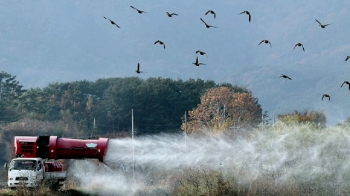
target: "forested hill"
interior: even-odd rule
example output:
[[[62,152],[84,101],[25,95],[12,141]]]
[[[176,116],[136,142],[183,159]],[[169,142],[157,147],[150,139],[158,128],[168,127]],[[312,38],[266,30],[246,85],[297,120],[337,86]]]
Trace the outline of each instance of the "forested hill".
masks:
[[[168,78],[154,78],[142,79],[137,77],[115,78],[99,79],[95,81],[80,81],[50,84],[43,88],[34,88],[26,90],[21,86],[14,76],[4,72],[0,73],[1,79],[0,120],[4,123],[18,120],[25,117],[47,122],[62,122],[62,130],[66,131],[66,136],[79,134],[89,136],[91,132],[102,135],[109,133],[116,133],[130,131],[131,127],[131,111],[133,108],[134,116],[134,124],[138,134],[153,134],[163,132],[175,132],[180,130],[184,113],[196,107],[200,102],[201,95],[211,88],[224,86],[232,89],[236,92],[250,92],[246,89],[226,83],[217,84],[213,81],[205,81],[201,79],[191,79],[184,81],[180,79],[176,80]]]

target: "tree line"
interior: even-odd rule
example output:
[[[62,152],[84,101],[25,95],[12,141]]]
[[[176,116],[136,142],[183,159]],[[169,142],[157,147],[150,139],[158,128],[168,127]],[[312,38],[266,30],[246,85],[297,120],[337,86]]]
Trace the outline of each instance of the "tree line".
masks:
[[[176,80],[168,78],[154,78],[142,79],[138,77],[112,78],[97,79],[96,81],[79,81],[58,83],[52,83],[43,88],[36,88],[24,89],[19,83],[14,76],[5,72],[0,72],[0,122],[4,124],[15,121],[25,116],[37,120],[49,122],[63,122],[65,131],[68,132],[78,132],[84,135],[88,135],[92,133],[100,135],[110,133],[128,132],[131,128],[131,110],[133,110],[134,120],[134,126],[137,134],[150,134],[162,132],[174,132],[181,131],[181,127],[184,119],[184,112],[194,110],[201,102],[201,97],[212,89],[223,87],[230,89],[230,92],[252,94],[248,89],[227,83],[222,83],[218,84],[211,80],[193,79],[189,79],[185,81],[181,79]],[[257,111],[262,111],[256,98],[251,97],[254,103],[258,109],[254,108]],[[215,95],[208,96],[228,96],[218,90]],[[226,107],[230,109],[230,103]],[[238,107],[245,107],[243,104]]]

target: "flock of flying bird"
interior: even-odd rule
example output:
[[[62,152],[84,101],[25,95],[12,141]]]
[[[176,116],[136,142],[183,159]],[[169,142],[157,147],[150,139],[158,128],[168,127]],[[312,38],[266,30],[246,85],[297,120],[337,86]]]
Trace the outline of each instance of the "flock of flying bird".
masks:
[[[195,65],[196,66],[205,65],[207,64],[199,62],[199,60],[198,55],[194,63],[191,63]],[[205,22],[201,17],[200,19],[204,24],[206,28],[218,28],[215,26],[209,25],[209,24]],[[131,8],[135,10],[140,14],[147,13],[146,11],[138,9],[133,6],[130,6]],[[215,20],[216,17],[216,15],[215,11],[211,10],[208,10],[205,14],[205,15],[212,14]],[[120,27],[117,23],[110,19],[104,16],[104,19],[109,20],[111,24],[116,26],[116,27],[120,28]],[[248,16],[248,20],[250,23],[251,19],[251,15],[249,11],[244,11],[239,14],[247,14]],[[194,53],[201,55],[206,55],[208,58],[208,56],[205,51],[198,50]],[[153,43],[163,45],[164,50],[166,47],[164,42],[160,40],[158,40]],[[137,68],[135,71],[139,74],[142,73],[146,73],[142,71],[140,69],[140,63],[138,63]],[[168,17],[178,16],[178,14],[177,13],[173,13],[165,12],[166,13]],[[269,43],[271,47],[272,47],[270,42],[267,40],[262,40],[259,44],[259,46],[262,42],[267,43]]]
[[[198,55],[194,63],[191,63],[197,66],[203,65],[207,65],[204,63],[199,62],[199,60]],[[201,18],[199,19],[205,24],[206,28],[218,28],[207,23]],[[166,47],[166,46],[164,42],[160,40],[158,40],[154,42],[154,44],[158,44],[163,46],[164,50]],[[116,27],[120,28],[120,27],[117,23],[110,19],[104,16],[104,19],[109,20],[111,24],[116,26]],[[130,6],[131,8],[135,10],[140,14],[146,13],[148,12],[135,8],[134,6]],[[212,10],[208,10],[205,14],[205,15],[212,14],[215,19],[216,17],[216,13]],[[198,50],[195,52],[196,54],[205,55],[208,57],[208,56],[205,51]],[[140,70],[140,63],[138,63],[136,71],[137,74],[144,73],[146,73]],[[178,14],[176,13],[172,13],[166,12],[167,16],[169,17],[178,16]],[[249,12],[248,11],[244,11],[240,14],[246,13],[245,14],[249,15],[249,23],[251,20],[251,16]]]
[[[238,14],[244,14],[248,15],[248,22],[251,22],[252,17],[249,11],[244,11]],[[206,64],[199,62],[199,59],[197,55],[195,62],[191,63],[196,66],[205,65],[207,65]],[[206,28],[218,28],[215,26],[211,25],[206,22],[201,18],[200,19],[204,24]],[[258,45],[263,44],[261,43],[269,44],[272,49],[272,43],[268,40],[265,39],[260,41]],[[158,40],[154,42],[154,44],[158,44],[163,46],[164,50],[166,48],[165,44],[162,40]],[[298,43],[294,45],[293,51],[294,51],[296,47],[301,47],[305,53],[305,49],[302,43]],[[215,20],[216,16],[216,13],[212,10],[208,10],[205,14],[205,15],[212,14]],[[331,24],[322,24],[319,20],[315,19],[321,28],[326,28],[326,27]],[[135,8],[134,6],[130,6],[131,8],[135,10],[140,14],[146,13],[148,12]],[[120,26],[112,20],[108,18],[105,17],[103,18],[109,20],[111,24],[116,26],[116,27],[120,28]],[[147,73],[140,70],[140,63],[138,63],[136,71],[137,74],[143,73]],[[205,51],[198,50],[194,53],[201,55],[205,55],[208,57]],[[165,12],[168,17],[178,16],[178,14],[177,13],[173,13]],[[330,95],[328,94],[323,94],[321,100],[325,99],[323,98],[328,98],[329,102],[330,100]],[[291,80],[293,79],[288,76],[283,74],[281,74],[280,78],[283,78]],[[344,84],[347,84],[350,91],[350,82],[348,81],[344,81],[341,86],[342,88]],[[346,61],[350,60],[350,56],[347,56],[345,60]]]
[[[318,23],[321,28],[325,28],[327,26],[331,24],[322,24],[319,20],[315,19],[317,23]],[[328,94],[323,94],[321,100],[325,99],[323,98],[328,98],[329,102],[331,98],[332,97]],[[293,51],[297,46],[302,47],[303,51],[305,52],[304,46],[300,43],[298,43],[294,46]],[[348,81],[344,81],[341,86],[342,88],[344,84],[347,84],[350,91],[350,82]],[[291,80],[292,80],[289,76],[282,74],[281,74],[280,78],[285,78]],[[259,44],[259,45],[264,42],[265,44],[269,43],[271,47],[272,47],[271,43],[267,40],[262,40]],[[345,60],[346,62],[349,58],[350,60],[350,56],[347,56]]]

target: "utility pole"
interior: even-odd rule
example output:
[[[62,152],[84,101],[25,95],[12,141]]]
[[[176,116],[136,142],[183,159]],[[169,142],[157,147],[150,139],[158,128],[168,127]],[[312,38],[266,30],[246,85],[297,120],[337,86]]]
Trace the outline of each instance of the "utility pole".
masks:
[[[94,137],[93,136],[93,132],[95,131],[96,127],[95,117],[94,116],[93,125],[93,130],[92,130],[90,138]]]
[[[185,152],[187,152],[187,114],[185,110]]]
[[[262,131],[264,131],[264,120],[263,109],[261,115],[262,113]]]
[[[273,129],[275,129],[275,115],[273,110],[273,123],[272,121],[273,125],[272,123]]]
[[[187,164],[187,113],[185,110],[185,158]]]
[[[225,107],[226,104],[224,104],[224,108],[223,119],[225,120],[226,117],[225,112],[226,108]]]
[[[135,161],[134,156],[135,156],[134,141],[134,120],[133,109],[131,110],[132,118],[132,143],[133,159],[133,164],[132,162],[133,166],[132,164],[133,170],[133,184],[135,181]]]

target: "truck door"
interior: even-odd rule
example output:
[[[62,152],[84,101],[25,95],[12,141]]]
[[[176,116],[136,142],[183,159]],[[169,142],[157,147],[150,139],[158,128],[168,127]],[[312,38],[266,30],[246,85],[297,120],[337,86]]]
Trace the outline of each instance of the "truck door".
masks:
[[[43,162],[44,161],[40,160],[39,159],[36,172],[37,176],[38,181],[39,180],[43,180],[44,176],[44,169]]]

